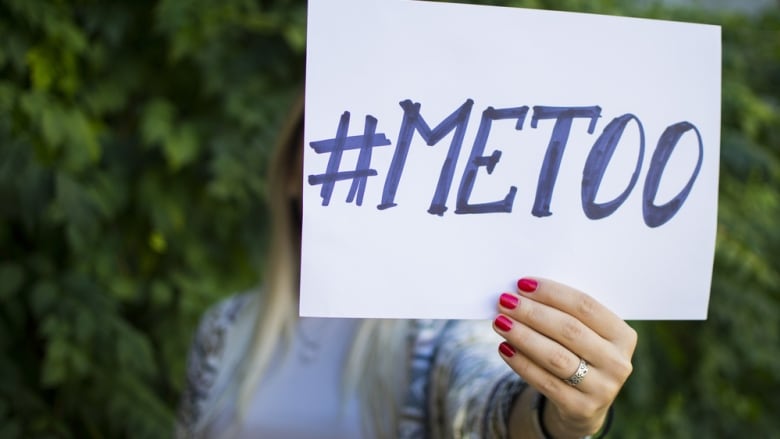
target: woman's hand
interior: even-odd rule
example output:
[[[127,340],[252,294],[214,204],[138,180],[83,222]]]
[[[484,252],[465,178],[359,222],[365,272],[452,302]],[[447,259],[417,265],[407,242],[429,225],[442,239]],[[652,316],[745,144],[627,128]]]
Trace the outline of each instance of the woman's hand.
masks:
[[[637,333],[620,318],[591,297],[568,286],[540,278],[523,278],[518,281],[518,294],[503,293],[499,301],[499,314],[492,327],[506,340],[499,348],[500,354],[512,369],[536,390],[546,396],[548,400],[542,422],[553,438],[581,437],[597,432],[604,421],[608,409],[632,371],[631,359],[637,342]],[[526,433],[517,434],[519,429],[527,431],[532,422],[529,391],[513,407],[510,429],[514,437],[528,437]],[[571,385],[565,381],[577,372],[581,359],[587,361],[587,373],[577,385]]]

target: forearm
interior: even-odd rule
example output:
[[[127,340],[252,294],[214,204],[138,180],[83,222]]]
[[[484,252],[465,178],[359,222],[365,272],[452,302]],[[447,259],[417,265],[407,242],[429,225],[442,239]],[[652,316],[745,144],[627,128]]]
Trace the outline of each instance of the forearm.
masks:
[[[550,407],[549,400],[541,418],[536,407],[539,394],[533,387],[528,386],[516,399],[510,411],[508,422],[509,439],[548,439],[552,438],[559,439],[578,438],[587,437],[584,433],[575,428],[566,428],[566,422],[561,419],[554,407]],[[540,423],[542,423],[551,438],[545,438]]]

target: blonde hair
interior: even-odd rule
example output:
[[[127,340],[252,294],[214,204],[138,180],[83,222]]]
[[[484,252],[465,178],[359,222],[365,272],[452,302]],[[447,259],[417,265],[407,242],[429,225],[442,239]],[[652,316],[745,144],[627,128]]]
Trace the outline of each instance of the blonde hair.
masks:
[[[281,130],[269,168],[268,197],[271,216],[271,237],[262,291],[265,296],[254,326],[253,338],[243,361],[243,372],[238,384],[238,423],[241,420],[279,344],[289,342],[297,314],[295,305],[299,286],[300,258],[300,229],[296,225],[300,224],[300,211],[292,209],[291,200],[285,188],[295,168],[298,149],[303,147],[303,94],[292,105],[290,115]],[[366,410],[363,417],[365,431],[370,431],[374,437],[394,437],[406,388],[409,353],[407,339],[410,322],[403,320],[364,320],[359,324],[343,375],[342,383],[345,395],[357,394]]]

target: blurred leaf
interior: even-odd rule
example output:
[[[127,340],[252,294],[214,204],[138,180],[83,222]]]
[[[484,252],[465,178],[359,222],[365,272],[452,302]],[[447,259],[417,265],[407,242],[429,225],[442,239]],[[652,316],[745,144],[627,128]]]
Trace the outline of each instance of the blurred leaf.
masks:
[[[66,360],[70,347],[63,338],[58,337],[51,339],[47,347],[42,369],[41,384],[44,388],[57,386],[63,383],[68,377],[67,365]]]
[[[175,171],[188,164],[195,158],[198,151],[198,145],[197,136],[194,127],[188,124],[181,125],[166,138],[164,144],[164,149],[170,168]]]
[[[162,144],[165,140],[171,136],[174,113],[173,106],[168,102],[162,99],[155,99],[146,106],[141,124],[141,128],[144,141],[147,145]]]

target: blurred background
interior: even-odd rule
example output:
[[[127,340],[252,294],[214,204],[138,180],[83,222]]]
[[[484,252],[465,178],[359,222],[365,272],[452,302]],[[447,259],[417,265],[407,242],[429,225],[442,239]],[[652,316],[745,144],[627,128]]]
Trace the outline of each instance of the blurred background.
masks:
[[[267,234],[264,172],[274,135],[287,106],[301,88],[305,49],[305,2],[289,0],[1,0],[0,5],[0,438],[157,438],[170,436],[184,376],[185,359],[192,331],[204,309],[222,297],[258,284]],[[708,321],[697,322],[632,322],[641,335],[633,375],[619,398],[613,438],[780,437],[780,123],[780,4],[770,1],[626,1],[508,0],[471,2],[668,19],[722,25],[723,31],[722,148],[718,240]]]

